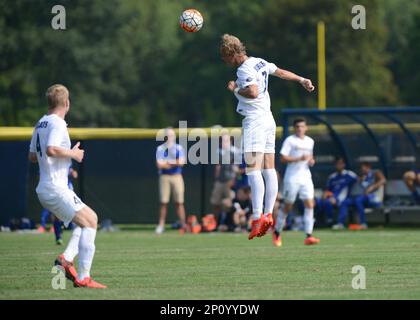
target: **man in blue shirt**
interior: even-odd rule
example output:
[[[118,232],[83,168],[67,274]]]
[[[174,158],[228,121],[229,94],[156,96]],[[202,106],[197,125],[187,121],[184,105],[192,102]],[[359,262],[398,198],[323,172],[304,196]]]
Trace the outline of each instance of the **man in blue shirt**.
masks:
[[[321,199],[316,199],[316,205],[319,211],[325,213],[327,220],[327,224],[331,226],[333,222],[333,213],[334,207],[339,208],[339,211],[347,210],[347,204],[346,200],[350,194],[350,190],[353,185],[357,180],[357,176],[354,172],[345,169],[346,165],[345,159],[342,157],[337,157],[335,162],[336,172],[330,175],[327,181],[327,185],[325,190]]]
[[[176,208],[176,212],[182,225],[180,231],[182,234],[185,230],[185,221],[184,194],[184,182],[182,174],[182,168],[186,161],[185,152],[182,146],[176,143],[176,135],[173,129],[167,128],[165,131],[166,142],[159,146],[158,147],[156,153],[156,160],[159,176],[160,206],[160,215],[159,224],[156,229],[156,233],[160,234],[164,232],[164,229],[167,212],[167,207],[172,193]]]
[[[403,179],[407,187],[410,191],[412,194],[413,199],[415,203],[416,204],[420,204],[420,194],[418,190],[420,186],[420,162],[419,162],[416,168],[412,170],[405,172],[403,176]]]
[[[359,182],[360,194],[357,194],[345,201],[347,205],[344,210],[340,211],[338,224],[334,226],[334,229],[343,229],[347,216],[347,207],[354,204],[359,216],[359,229],[366,229],[368,228],[365,217],[365,208],[376,208],[382,205],[384,193],[384,186],[386,183],[386,178],[380,170],[373,170],[370,162],[362,162],[360,167],[361,171],[361,174],[359,178]]]

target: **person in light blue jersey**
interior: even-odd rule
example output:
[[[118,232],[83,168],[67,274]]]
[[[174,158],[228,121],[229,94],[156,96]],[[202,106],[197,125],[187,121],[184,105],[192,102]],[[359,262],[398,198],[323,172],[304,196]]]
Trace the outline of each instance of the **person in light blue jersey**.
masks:
[[[357,180],[357,175],[352,171],[346,169],[346,163],[344,158],[340,156],[336,158],[335,165],[336,171],[328,177],[326,188],[321,198],[316,199],[316,206],[318,210],[318,213],[325,214],[327,224],[332,227],[333,221],[333,216],[334,208],[338,208],[339,210],[348,210],[344,207],[348,204],[345,201],[350,194],[351,187]]]
[[[420,194],[419,190],[420,186],[420,161],[417,165],[417,167],[412,170],[405,172],[403,176],[403,179],[407,187],[410,191],[412,195],[414,202],[414,204],[420,205]]]
[[[180,233],[184,233],[186,224],[184,202],[184,194],[185,188],[182,173],[182,168],[186,162],[185,152],[183,147],[176,143],[176,135],[173,129],[166,127],[165,132],[166,141],[162,145],[158,146],[156,153],[156,164],[158,169],[159,179],[160,207],[160,214],[159,223],[155,231],[158,234],[164,233],[164,229],[167,212],[167,207],[172,193],[176,208],[176,212],[179,218],[181,224]]]
[[[366,222],[365,213],[365,208],[379,208],[382,204],[384,193],[384,187],[386,183],[386,179],[383,173],[379,170],[373,170],[370,162],[362,162],[360,167],[361,171],[361,175],[359,177],[360,194],[355,195],[352,197],[345,200],[346,206],[346,210],[342,210],[339,215],[338,224],[332,227],[335,229],[343,229],[345,224],[348,212],[347,208],[352,205],[355,207],[359,217],[359,223],[360,229],[367,229],[368,227]]]

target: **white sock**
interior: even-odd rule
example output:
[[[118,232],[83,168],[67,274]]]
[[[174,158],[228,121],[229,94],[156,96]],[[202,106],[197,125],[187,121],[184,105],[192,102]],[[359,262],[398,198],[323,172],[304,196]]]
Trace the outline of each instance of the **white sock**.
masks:
[[[262,174],[260,170],[253,170],[247,174],[251,189],[251,193],[253,213],[253,220],[259,219],[263,211],[264,189],[265,189],[264,184],[264,180]]]
[[[285,216],[287,216],[282,212],[284,211],[280,208],[278,212],[278,215],[276,220],[275,229],[276,232],[281,233],[284,227],[286,218]]]
[[[78,253],[79,249],[79,244],[81,232],[82,231],[80,227],[78,225],[73,231],[72,235],[64,253],[63,253],[65,260],[72,262]]]
[[[275,202],[277,198],[278,188],[278,183],[277,174],[275,169],[266,169],[261,171],[264,178],[265,183],[265,187],[264,210],[264,214],[266,215],[269,213],[273,213]]]
[[[78,271],[78,280],[82,280],[87,277],[90,277],[90,271],[95,251],[95,243],[94,243],[96,235],[96,229],[84,227],[82,230],[79,243],[79,248]]]
[[[313,231],[314,221],[314,209],[312,208],[305,208],[304,211],[304,225],[305,233],[311,235]]]

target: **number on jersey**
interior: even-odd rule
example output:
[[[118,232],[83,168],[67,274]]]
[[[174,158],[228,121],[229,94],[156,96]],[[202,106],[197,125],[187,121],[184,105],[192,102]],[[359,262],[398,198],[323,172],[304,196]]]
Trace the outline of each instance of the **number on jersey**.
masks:
[[[40,142],[39,134],[37,133],[36,146],[36,150],[39,154],[41,158],[42,156],[42,152]]]

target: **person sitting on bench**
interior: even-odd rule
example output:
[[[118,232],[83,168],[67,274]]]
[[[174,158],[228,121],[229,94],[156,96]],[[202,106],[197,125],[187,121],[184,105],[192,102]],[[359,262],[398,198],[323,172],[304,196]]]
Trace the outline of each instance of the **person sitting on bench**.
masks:
[[[403,179],[407,187],[410,191],[412,194],[415,204],[420,204],[420,194],[417,188],[420,187],[420,163],[418,163],[418,167],[416,169],[405,172],[403,176]]]
[[[365,217],[365,208],[376,208],[382,206],[384,187],[386,180],[384,174],[379,170],[373,170],[370,162],[361,162],[361,176],[359,176],[359,185],[361,189],[361,194],[353,196],[345,201],[344,202],[347,207],[354,204],[359,216],[360,229],[367,229],[367,225]],[[338,224],[333,227],[335,229],[342,229],[346,221],[348,211],[346,207],[345,210],[340,210]]]

